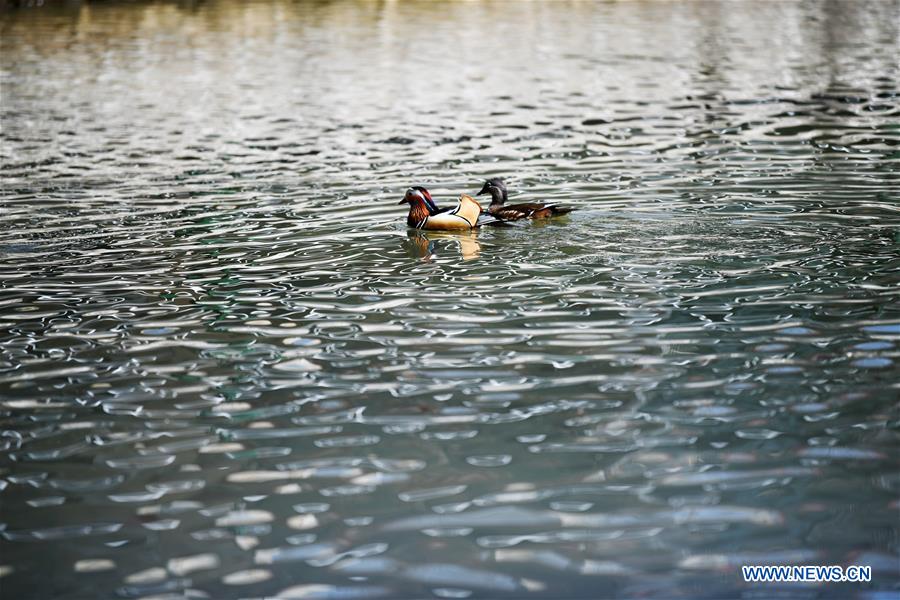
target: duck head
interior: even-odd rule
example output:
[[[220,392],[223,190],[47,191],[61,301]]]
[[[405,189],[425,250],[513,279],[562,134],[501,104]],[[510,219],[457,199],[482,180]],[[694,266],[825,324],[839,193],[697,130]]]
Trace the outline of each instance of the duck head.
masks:
[[[502,178],[496,177],[487,180],[481,190],[477,195],[490,194],[492,198],[491,204],[494,205],[503,204],[508,198],[506,186]]]
[[[397,204],[402,204],[407,203],[414,207],[418,203],[424,204],[427,208],[430,214],[434,214],[439,210],[436,204],[433,200],[429,191],[425,188],[421,186],[414,186],[407,189],[403,199]]]

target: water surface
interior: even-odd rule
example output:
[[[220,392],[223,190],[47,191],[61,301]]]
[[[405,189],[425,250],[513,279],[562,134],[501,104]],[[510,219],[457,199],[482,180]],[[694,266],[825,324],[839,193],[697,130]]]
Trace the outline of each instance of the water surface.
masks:
[[[14,598],[264,597],[341,598],[560,598],[887,597],[900,587],[898,419],[900,112],[898,105],[900,2],[235,2],[206,3],[64,3],[2,12],[0,136],[0,591]],[[515,201],[558,201],[579,209],[565,219],[465,234],[408,233],[399,201],[408,184],[426,184],[442,204],[497,175],[507,177]],[[739,567],[746,564],[865,564],[874,570],[871,584],[767,585],[742,583]]]

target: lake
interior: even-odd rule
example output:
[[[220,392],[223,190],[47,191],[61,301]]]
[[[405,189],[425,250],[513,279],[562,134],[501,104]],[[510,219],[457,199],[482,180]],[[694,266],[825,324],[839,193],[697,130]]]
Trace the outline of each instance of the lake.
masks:
[[[9,598],[827,598],[885,599],[900,590],[900,250],[900,1],[774,2],[406,2],[384,1],[37,2],[6,2],[0,16],[0,590]],[[408,231],[400,200],[409,185],[425,185],[444,206],[496,175],[507,179],[511,202],[544,201],[577,208],[567,217],[459,233]],[[747,565],[865,565],[873,570],[868,583],[745,583],[740,568]]]

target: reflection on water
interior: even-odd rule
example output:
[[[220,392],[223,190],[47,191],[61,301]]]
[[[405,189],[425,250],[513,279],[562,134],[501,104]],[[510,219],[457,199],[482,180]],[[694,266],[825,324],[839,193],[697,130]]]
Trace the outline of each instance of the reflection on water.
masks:
[[[466,261],[478,258],[481,250],[481,246],[478,241],[478,230],[459,232],[430,231],[409,229],[407,234],[411,256],[429,262],[450,247],[455,247],[458,251],[457,256]]]
[[[9,597],[540,597],[878,597],[898,588],[898,339],[898,2],[783,3],[225,2],[65,4],[2,12],[2,170],[0,244],[0,587]],[[560,201],[579,209],[565,219],[457,234],[406,231],[400,196],[413,182],[427,185],[443,205],[494,175],[508,177],[515,201]],[[872,584],[748,585],[738,574],[744,564],[866,564],[873,568]]]

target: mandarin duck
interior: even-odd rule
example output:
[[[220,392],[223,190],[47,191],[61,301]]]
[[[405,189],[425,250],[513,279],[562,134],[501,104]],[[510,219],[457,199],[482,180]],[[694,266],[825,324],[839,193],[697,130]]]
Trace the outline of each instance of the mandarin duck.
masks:
[[[561,207],[555,204],[531,203],[524,203],[509,205],[504,205],[508,198],[506,186],[502,178],[493,178],[487,180],[478,195],[489,193],[493,199],[486,212],[499,219],[509,221],[527,218],[535,219],[559,216],[572,212],[575,208]]]
[[[478,218],[482,211],[481,207],[477,201],[469,195],[463,194],[455,207],[438,208],[427,189],[420,186],[413,186],[407,190],[403,199],[399,204],[409,203],[410,207],[406,222],[409,227],[428,230],[468,230],[479,226]]]

